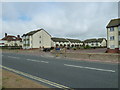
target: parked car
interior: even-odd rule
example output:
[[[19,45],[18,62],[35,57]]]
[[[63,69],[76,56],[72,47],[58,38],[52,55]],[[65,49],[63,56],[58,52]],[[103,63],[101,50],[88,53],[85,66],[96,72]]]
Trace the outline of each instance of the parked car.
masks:
[[[49,51],[48,52],[52,49],[48,48],[44,48],[43,51],[45,52]]]

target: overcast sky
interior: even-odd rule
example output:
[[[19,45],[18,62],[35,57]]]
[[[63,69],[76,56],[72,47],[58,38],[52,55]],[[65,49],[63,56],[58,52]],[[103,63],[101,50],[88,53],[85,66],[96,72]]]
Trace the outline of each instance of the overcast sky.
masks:
[[[4,35],[4,33],[7,33],[11,35],[18,35],[18,34],[22,35],[25,33],[42,28],[44,29],[54,37],[58,37],[75,38],[82,40],[90,38],[95,38],[106,37],[106,26],[110,20],[118,17],[118,3],[116,2],[71,2],[15,2],[3,2],[2,5],[2,18],[0,18],[0,21],[2,21],[2,37],[0,36],[1,39]],[[1,3],[0,5],[1,7]]]

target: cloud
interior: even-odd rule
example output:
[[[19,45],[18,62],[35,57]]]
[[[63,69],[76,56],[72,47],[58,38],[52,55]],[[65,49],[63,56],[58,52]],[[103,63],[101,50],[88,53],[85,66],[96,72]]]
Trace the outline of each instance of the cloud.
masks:
[[[81,2],[77,3],[69,2],[37,2],[32,2],[10,3],[6,2],[8,3],[3,3],[3,14],[2,12],[3,18],[2,16],[3,31],[2,36],[3,36],[5,32],[15,35],[19,34],[21,35],[32,30],[37,30],[35,29],[43,28],[47,31],[53,36],[58,37],[65,37],[83,39],[98,37],[106,37],[106,26],[110,19],[119,17],[118,16],[118,9],[117,2],[103,2],[99,3],[91,2]]]

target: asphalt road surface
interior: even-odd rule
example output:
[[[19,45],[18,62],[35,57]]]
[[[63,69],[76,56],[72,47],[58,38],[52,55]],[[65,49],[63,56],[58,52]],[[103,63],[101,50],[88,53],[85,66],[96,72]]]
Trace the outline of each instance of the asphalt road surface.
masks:
[[[57,87],[57,88],[61,87],[66,88],[66,87],[75,88],[118,88],[118,64],[106,63],[94,62],[84,61],[80,61],[74,60],[76,61],[71,60],[56,58],[51,58],[39,56],[26,55],[11,53],[2,53],[2,64],[3,68],[13,71],[28,78],[30,78],[40,83],[47,85],[51,87]]]

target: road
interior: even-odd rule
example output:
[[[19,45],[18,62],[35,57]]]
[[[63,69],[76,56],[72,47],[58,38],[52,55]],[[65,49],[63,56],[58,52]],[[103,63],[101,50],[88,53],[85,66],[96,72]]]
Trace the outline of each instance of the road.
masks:
[[[118,64],[107,63],[93,62],[84,61],[80,61],[74,60],[76,61],[71,60],[56,58],[52,58],[44,57],[40,56],[26,55],[11,53],[2,53],[2,62],[3,68],[10,70],[28,78],[32,79],[40,83],[47,85],[51,87],[62,88],[101,88],[118,88]]]

